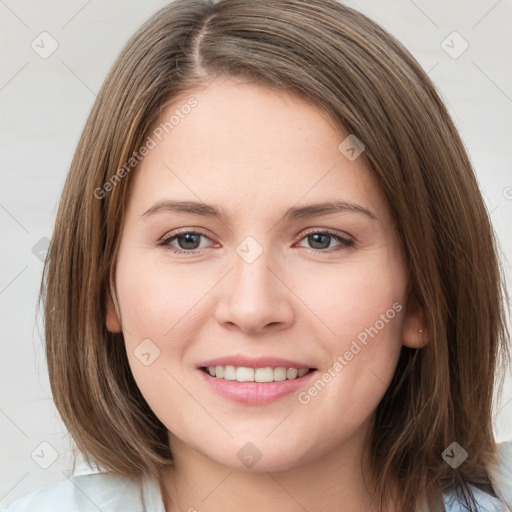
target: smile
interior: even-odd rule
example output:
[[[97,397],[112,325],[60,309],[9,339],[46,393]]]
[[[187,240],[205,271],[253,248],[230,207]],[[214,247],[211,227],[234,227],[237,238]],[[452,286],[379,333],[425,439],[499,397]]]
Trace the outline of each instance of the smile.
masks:
[[[216,393],[230,400],[248,405],[263,405],[297,392],[308,384],[317,372],[315,368],[305,368],[267,367],[261,368],[227,366],[217,366],[201,367],[197,369],[198,374],[208,387]],[[262,379],[261,381],[255,379]]]
[[[242,366],[238,367],[230,365],[223,366],[218,365],[200,368],[211,376],[216,378],[230,381],[268,383],[273,382],[278,382],[288,380],[294,380],[303,376],[315,369],[303,368],[270,367],[258,368],[244,367]]]

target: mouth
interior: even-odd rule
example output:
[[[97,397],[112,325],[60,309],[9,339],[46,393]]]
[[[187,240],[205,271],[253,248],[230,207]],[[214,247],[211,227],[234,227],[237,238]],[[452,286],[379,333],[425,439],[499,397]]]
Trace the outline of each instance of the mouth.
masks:
[[[217,365],[215,366],[202,366],[197,368],[198,374],[206,385],[217,394],[232,401],[251,406],[261,406],[293,394],[308,385],[317,373],[317,368],[271,367],[245,367],[229,365]]]
[[[316,368],[297,368],[275,367],[267,367],[257,368],[228,365],[219,365],[215,366],[205,366],[198,368],[208,375],[218,380],[243,382],[266,383],[300,380],[309,374],[317,370]]]

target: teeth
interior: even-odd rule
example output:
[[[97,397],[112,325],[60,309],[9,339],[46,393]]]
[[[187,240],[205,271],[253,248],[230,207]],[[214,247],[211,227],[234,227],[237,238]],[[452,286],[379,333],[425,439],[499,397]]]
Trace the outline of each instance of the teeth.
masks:
[[[236,380],[239,382],[250,382],[255,380],[255,369],[251,368],[242,367],[238,367],[237,369],[236,367]]]
[[[222,377],[226,380],[236,380],[236,368],[233,366],[229,366],[229,365],[224,367],[224,377]]]
[[[291,380],[297,377],[298,373],[298,370],[294,368],[288,368],[286,374],[287,379],[289,379]]]
[[[274,368],[270,367],[262,368],[235,367],[227,364],[227,366],[211,366],[207,367],[207,371],[211,376],[228,380],[235,380],[239,382],[256,382],[265,383],[277,381],[292,380],[299,378],[308,373],[309,368],[290,368],[280,367]]]
[[[268,368],[259,368],[255,370],[255,377],[254,381],[257,382],[273,382],[275,379],[274,374],[274,370],[270,367],[266,367]]]

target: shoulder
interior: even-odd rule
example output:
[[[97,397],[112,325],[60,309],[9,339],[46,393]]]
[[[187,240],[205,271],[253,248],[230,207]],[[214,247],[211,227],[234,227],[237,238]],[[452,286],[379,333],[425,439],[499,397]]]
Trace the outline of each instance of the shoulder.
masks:
[[[493,487],[499,499],[493,497],[471,485],[472,491],[479,506],[477,512],[507,512],[512,510],[512,441],[507,441],[498,444],[498,463],[496,467],[491,470],[491,479],[493,483]],[[463,512],[467,511],[460,494],[454,492],[444,495],[444,501],[447,512]]]
[[[498,466],[491,471],[491,475],[494,483],[494,487],[498,496],[507,503],[508,507],[512,510],[512,439],[498,444]]]
[[[509,509],[505,503],[499,499],[495,498],[475,487],[470,485],[471,490],[475,498],[477,505],[476,512],[509,512]],[[451,492],[451,493],[444,495],[444,503],[446,512],[467,512],[474,509],[468,508],[461,494],[457,492]]]
[[[140,478],[121,476],[103,472],[104,473],[93,473],[71,477],[64,480],[43,485],[23,495],[15,500],[0,512],[96,512],[100,511],[105,512],[163,512],[163,508],[159,507],[159,490],[156,483],[146,476]]]

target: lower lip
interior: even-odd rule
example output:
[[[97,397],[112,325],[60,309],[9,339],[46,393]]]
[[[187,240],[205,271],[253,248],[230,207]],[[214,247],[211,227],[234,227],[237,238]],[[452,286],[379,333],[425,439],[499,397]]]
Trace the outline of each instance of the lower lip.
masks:
[[[202,377],[213,390],[223,396],[238,402],[257,405],[265,404],[276,400],[294,392],[306,385],[317,372],[316,369],[303,376],[292,380],[276,381],[267,383],[247,382],[239,382],[235,380],[229,380],[213,377],[199,368],[198,371]]]

